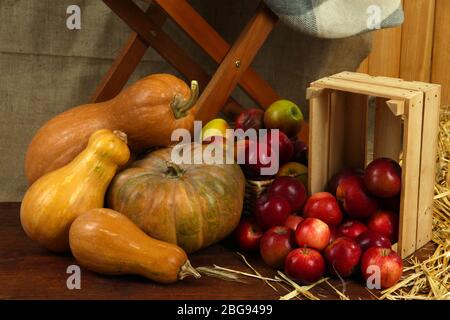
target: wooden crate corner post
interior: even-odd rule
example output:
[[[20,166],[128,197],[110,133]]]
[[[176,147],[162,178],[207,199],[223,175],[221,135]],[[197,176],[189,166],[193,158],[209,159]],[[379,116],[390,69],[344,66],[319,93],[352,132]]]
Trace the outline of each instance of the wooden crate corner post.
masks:
[[[307,91],[307,98],[310,102],[309,179],[309,193],[323,191],[331,177],[344,168],[364,168],[370,159],[368,155],[368,109],[369,99],[375,99],[374,133],[373,158],[388,157],[402,162],[402,187],[400,199],[399,238],[395,248],[403,258],[408,256],[427,243],[431,239],[435,160],[437,144],[440,91],[440,85],[383,77],[372,77],[361,73],[344,72],[312,82]]]

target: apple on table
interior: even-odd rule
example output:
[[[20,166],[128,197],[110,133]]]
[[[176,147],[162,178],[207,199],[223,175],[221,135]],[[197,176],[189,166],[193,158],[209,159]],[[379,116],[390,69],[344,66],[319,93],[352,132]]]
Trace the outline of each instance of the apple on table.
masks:
[[[261,239],[260,246],[260,253],[263,260],[266,264],[274,268],[279,269],[283,268],[286,256],[295,248],[294,233],[291,229],[285,226],[275,226],[266,231]]]
[[[307,284],[313,283],[317,281],[322,277],[325,272],[325,262],[320,252],[314,249],[308,248],[298,248],[291,251],[287,256],[285,262],[285,272],[288,276],[294,280]]]

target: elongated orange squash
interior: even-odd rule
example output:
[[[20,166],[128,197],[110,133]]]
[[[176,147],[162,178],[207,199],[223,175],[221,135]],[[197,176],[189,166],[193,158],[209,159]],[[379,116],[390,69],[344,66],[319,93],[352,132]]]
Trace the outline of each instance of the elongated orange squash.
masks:
[[[125,164],[129,160],[130,153],[126,143],[126,136],[120,132],[112,132],[105,129],[97,131],[91,136],[87,147],[67,165],[59,169],[45,175],[39,179],[28,189],[21,204],[20,217],[23,229],[30,238],[52,251],[61,252],[69,250],[68,234],[71,223],[80,213],[90,209],[103,207],[105,194],[107,188],[115,174],[118,166]]]
[[[192,268],[185,252],[178,246],[154,239],[148,236],[142,231],[125,216],[116,211],[109,209],[93,209],[77,217],[70,229],[70,245],[72,253],[79,263],[88,269],[99,273],[116,275],[127,274],[140,275],[161,283],[171,283],[190,275],[200,277],[199,272]]]
[[[172,132],[178,128],[192,129],[194,118],[194,106],[198,96],[198,85],[194,80],[190,89],[183,81],[174,76],[166,74],[154,74],[140,80],[128,87],[113,99],[102,103],[88,104],[70,109],[60,114],[49,121],[37,132],[28,148],[25,161],[25,172],[30,184],[46,173],[64,166],[86,147],[90,135],[100,129],[119,130],[127,134],[129,147],[132,151],[137,153],[154,146],[169,146]]]

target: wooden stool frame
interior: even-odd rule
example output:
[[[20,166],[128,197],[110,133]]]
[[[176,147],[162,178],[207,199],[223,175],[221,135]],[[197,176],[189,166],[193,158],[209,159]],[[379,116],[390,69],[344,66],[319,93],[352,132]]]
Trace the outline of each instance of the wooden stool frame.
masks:
[[[279,97],[275,90],[250,67],[251,62],[277,22],[278,18],[264,4],[260,4],[254,16],[244,29],[232,47],[194,10],[186,0],[154,0],[145,13],[131,0],[103,0],[105,4],[123,20],[134,31],[95,91],[91,98],[91,102],[99,102],[111,99],[120,92],[143,57],[149,46],[153,47],[163,58],[182,74],[191,80],[197,80],[203,92],[199,98],[197,110],[197,119],[207,121],[213,118],[222,108],[225,113],[233,117],[243,109],[237,102],[229,97],[237,84],[262,108],[266,108]],[[219,65],[212,78],[168,36],[161,28],[164,23],[168,16]]]

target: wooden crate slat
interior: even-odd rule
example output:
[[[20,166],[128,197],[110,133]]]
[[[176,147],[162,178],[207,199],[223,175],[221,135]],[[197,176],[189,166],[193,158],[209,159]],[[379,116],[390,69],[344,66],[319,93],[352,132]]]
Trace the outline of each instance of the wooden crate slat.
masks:
[[[345,130],[346,122],[345,123],[346,117],[345,113],[346,107],[346,96],[345,92],[333,90],[330,97],[330,128],[329,137],[330,135],[329,148],[328,180],[345,166],[344,153],[345,153],[344,149],[346,138]]]
[[[325,190],[325,187],[328,181],[329,137],[330,105],[330,95],[328,91],[322,89],[314,88],[318,93],[310,99],[310,124],[309,145],[315,147],[309,148],[309,171],[315,174],[309,174],[309,193],[311,194]]]
[[[418,212],[416,249],[420,248],[431,240],[432,220],[432,208],[434,193],[434,186],[436,165],[435,156],[437,153],[437,144],[439,127],[440,91],[440,86],[426,92],[424,97],[423,126],[421,160],[420,175]]]
[[[434,87],[439,86],[437,84],[427,83],[419,81],[406,81],[402,79],[382,76],[372,76],[367,74],[346,71],[330,76],[330,78],[336,79],[340,79],[358,82],[376,85],[382,85],[401,89],[419,91],[429,90]]]
[[[345,93],[345,139],[344,162],[347,167],[356,169],[359,168],[364,168],[366,164],[367,148],[367,131],[368,99],[367,95],[352,93]]]
[[[386,104],[387,99],[381,98],[376,98],[375,122],[374,135],[374,159],[382,157],[387,157],[398,161],[400,153],[402,149],[402,121],[400,117],[394,115]]]
[[[392,99],[396,99],[403,100],[412,98],[414,95],[414,91],[393,87],[388,87],[381,85],[351,81],[345,79],[341,79],[333,77],[326,77],[328,78],[323,78],[312,83],[313,86],[319,87],[350,92],[365,95],[382,97]]]
[[[407,101],[407,105],[405,114],[403,138],[403,154],[401,204],[400,213],[399,242],[399,250],[402,257],[405,257],[413,253],[416,249],[417,215],[418,205],[421,150],[422,134],[422,116],[424,99],[422,93],[417,92],[413,98]]]

